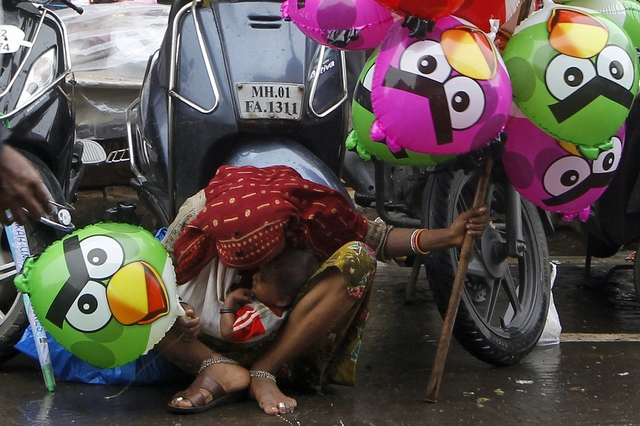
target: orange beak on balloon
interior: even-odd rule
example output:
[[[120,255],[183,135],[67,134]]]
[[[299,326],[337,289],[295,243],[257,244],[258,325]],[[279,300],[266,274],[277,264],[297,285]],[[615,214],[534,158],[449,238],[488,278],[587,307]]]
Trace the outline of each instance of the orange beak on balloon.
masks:
[[[165,284],[155,269],[148,263],[141,261],[137,261],[124,266],[115,273],[110,280],[107,287],[107,298],[112,314],[116,320],[125,325],[132,325],[137,324],[142,325],[151,323],[169,312],[168,296]]]

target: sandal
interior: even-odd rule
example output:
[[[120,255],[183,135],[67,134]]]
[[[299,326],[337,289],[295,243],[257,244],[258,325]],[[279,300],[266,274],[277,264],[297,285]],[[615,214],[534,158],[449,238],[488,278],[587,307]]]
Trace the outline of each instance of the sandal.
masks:
[[[189,388],[174,395],[171,401],[168,405],[169,410],[176,413],[189,414],[201,413],[217,406],[246,399],[246,389],[231,393],[227,393],[221,385],[216,380],[205,375],[198,374],[198,375]],[[230,364],[239,364],[235,361],[230,359],[219,357],[214,357],[204,361],[197,373],[212,365],[221,363]],[[180,407],[170,403],[174,401],[181,401],[188,400],[193,405],[190,407]],[[209,392],[211,396],[205,396],[202,391],[203,389]]]

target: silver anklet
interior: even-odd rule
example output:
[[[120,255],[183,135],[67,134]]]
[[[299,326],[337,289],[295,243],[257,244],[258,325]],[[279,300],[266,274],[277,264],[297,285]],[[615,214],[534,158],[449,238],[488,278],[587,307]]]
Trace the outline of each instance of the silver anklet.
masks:
[[[202,362],[202,363],[198,371],[198,374],[208,367],[217,364],[233,364],[235,365],[240,364],[236,361],[228,358],[222,357],[211,357]]]
[[[268,372],[259,370],[249,370],[250,377],[262,378],[266,378],[276,382],[276,377],[272,374]]]

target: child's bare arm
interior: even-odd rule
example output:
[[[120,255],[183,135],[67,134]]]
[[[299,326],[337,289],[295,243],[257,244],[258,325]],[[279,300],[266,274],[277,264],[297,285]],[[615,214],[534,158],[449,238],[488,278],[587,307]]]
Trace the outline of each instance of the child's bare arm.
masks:
[[[244,288],[239,288],[227,294],[223,307],[221,311],[220,326],[221,335],[224,340],[235,341],[235,336],[233,331],[233,327],[236,317],[235,311],[250,301],[252,297],[252,293],[250,289]]]

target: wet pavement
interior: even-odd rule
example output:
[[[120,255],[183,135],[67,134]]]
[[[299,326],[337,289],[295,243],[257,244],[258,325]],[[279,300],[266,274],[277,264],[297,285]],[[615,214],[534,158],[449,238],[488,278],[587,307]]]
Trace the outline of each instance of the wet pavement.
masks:
[[[411,269],[381,264],[376,281],[371,317],[366,330],[357,373],[358,383],[354,388],[331,386],[323,394],[291,392],[298,402],[296,413],[271,418],[263,414],[253,400],[220,407],[201,414],[181,416],[167,412],[165,404],[184,384],[136,387],[91,385],[59,382],[54,393],[46,392],[37,362],[21,355],[1,366],[0,424],[5,425],[252,425],[409,425],[488,424],[629,425],[640,424],[640,303],[636,297],[632,270],[619,270],[612,275],[607,284],[600,282],[612,266],[630,263],[625,258],[630,252],[625,249],[612,258],[593,260],[590,279],[585,278],[584,251],[575,227],[565,226],[549,239],[549,245],[558,273],[553,292],[563,329],[560,345],[538,347],[520,363],[509,367],[497,368],[476,360],[452,340],[437,403],[428,403],[424,399],[442,322],[423,274],[419,278],[415,303],[403,305],[405,289]],[[120,200],[135,202],[128,190],[120,188],[109,188],[105,191],[83,192],[76,204],[80,213],[86,208],[97,215],[87,220],[101,220],[100,213]]]

